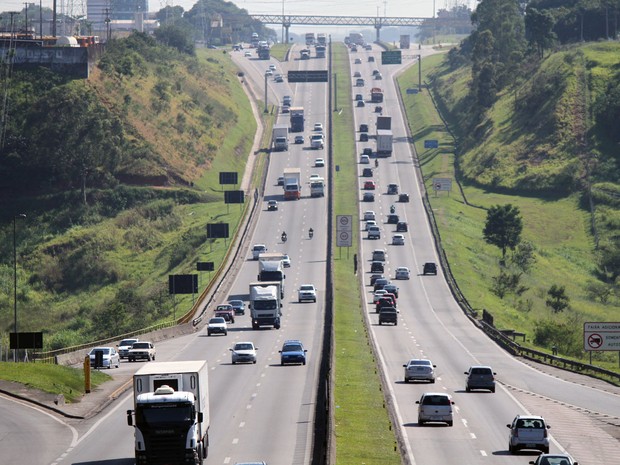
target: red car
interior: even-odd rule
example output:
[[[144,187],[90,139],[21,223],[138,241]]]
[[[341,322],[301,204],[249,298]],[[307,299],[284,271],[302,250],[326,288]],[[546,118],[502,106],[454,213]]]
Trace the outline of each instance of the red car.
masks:
[[[367,190],[374,190],[376,189],[376,185],[374,181],[366,181],[364,184],[364,189]]]
[[[221,304],[216,307],[214,314],[215,317],[222,317],[227,321],[225,322],[234,323],[234,314],[235,316],[234,308],[229,304]]]

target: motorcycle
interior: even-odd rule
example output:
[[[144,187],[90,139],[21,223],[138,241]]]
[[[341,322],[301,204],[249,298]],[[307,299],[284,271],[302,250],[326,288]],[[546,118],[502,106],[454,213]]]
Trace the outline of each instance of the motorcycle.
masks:
[[[285,242],[287,241],[287,237],[286,233],[283,232],[281,238],[282,242],[286,243]]]
[[[310,228],[309,233],[309,238],[312,239],[313,237],[313,230],[314,229]]]
[[[393,214],[395,213],[395,207],[396,206],[392,205],[390,207],[390,213]]]
[[[375,159],[375,167],[378,167],[379,163],[377,159]]]

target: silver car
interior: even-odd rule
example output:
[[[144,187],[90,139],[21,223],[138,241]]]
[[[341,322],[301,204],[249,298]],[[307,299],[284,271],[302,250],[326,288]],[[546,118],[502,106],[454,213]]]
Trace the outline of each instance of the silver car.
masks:
[[[506,425],[510,429],[508,449],[511,455],[523,449],[532,449],[539,450],[545,454],[549,454],[549,438],[547,430],[551,427],[546,424],[542,416],[525,415],[517,415],[511,424]]]
[[[232,364],[241,363],[251,363],[255,364],[257,359],[256,356],[256,351],[259,349],[251,342],[236,342],[230,350],[232,354]]]
[[[427,359],[411,359],[408,363],[403,365],[404,369],[404,382],[407,383],[410,381],[427,381],[431,383],[435,383],[435,373],[434,369],[437,366]]]
[[[119,368],[120,364],[120,358],[118,353],[115,348],[111,347],[94,347],[89,353],[90,364],[94,369],[96,362],[96,355],[98,351],[102,353],[101,363],[100,367],[111,369],[113,367]]]
[[[418,424],[421,426],[428,422],[437,422],[446,423],[449,427],[453,426],[453,410],[452,406],[454,403],[449,394],[443,393],[429,392],[431,393],[425,393],[421,396],[420,400],[415,403],[419,405],[418,410]]]

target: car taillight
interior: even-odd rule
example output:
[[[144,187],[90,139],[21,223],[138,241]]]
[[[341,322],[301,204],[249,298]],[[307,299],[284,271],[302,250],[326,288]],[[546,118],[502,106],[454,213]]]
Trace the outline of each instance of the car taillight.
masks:
[[[544,433],[543,437],[546,438],[548,437],[548,433],[546,428],[543,429]]]

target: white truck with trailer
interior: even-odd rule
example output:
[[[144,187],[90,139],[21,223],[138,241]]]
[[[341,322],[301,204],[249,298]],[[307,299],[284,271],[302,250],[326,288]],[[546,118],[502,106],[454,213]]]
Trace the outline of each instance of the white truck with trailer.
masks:
[[[272,132],[272,145],[274,151],[284,151],[288,150],[288,124],[274,124]]]
[[[270,282],[258,282],[249,284],[249,305],[253,329],[258,329],[262,326],[272,326],[276,329],[280,329],[280,318],[282,314],[281,309],[282,305],[281,300],[281,282],[276,281]]]
[[[136,465],[201,465],[208,454],[210,420],[208,386],[208,365],[206,360],[190,361],[161,362],[146,364],[133,375],[134,409],[127,411],[127,424],[134,427]]]
[[[377,129],[376,133],[377,153],[377,157],[389,157],[392,155],[393,145],[393,135],[391,125],[391,116],[379,116],[377,119]]]

